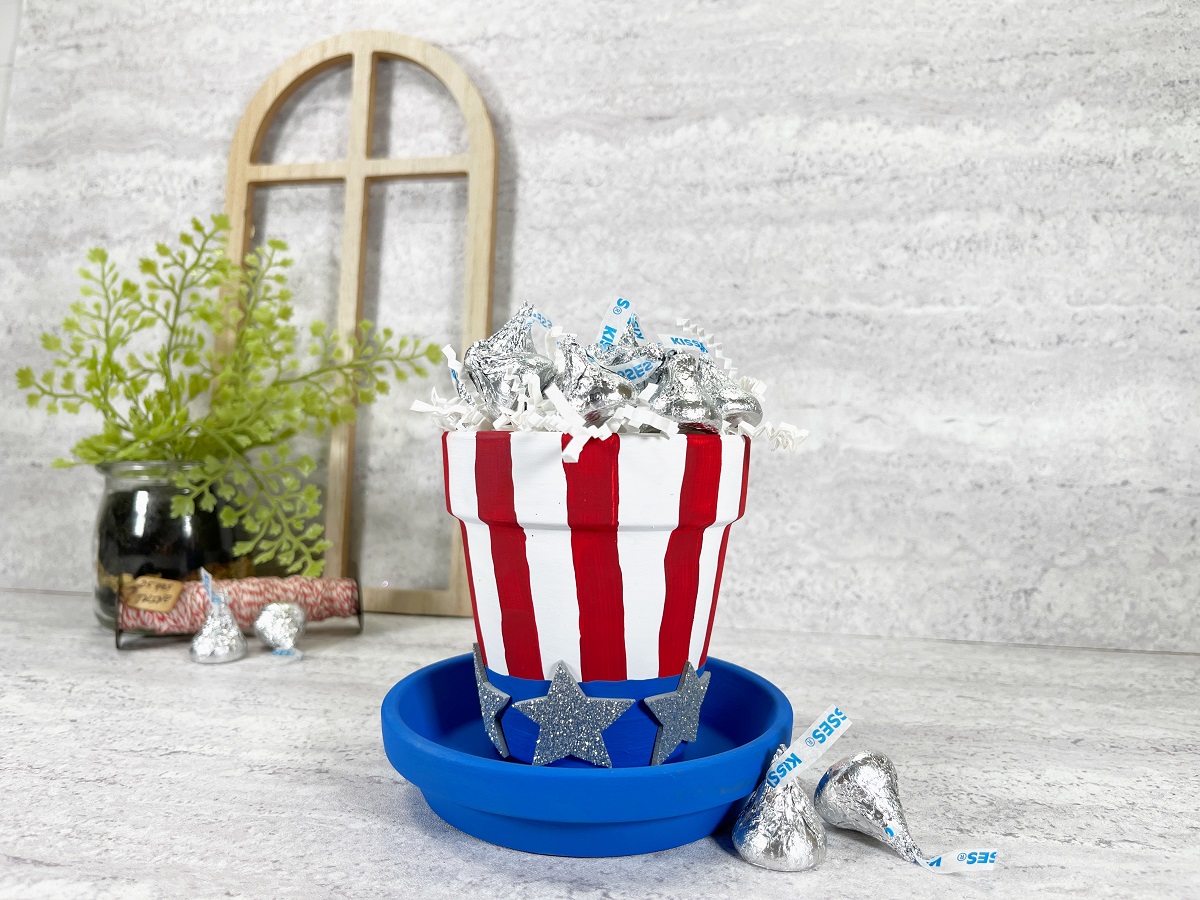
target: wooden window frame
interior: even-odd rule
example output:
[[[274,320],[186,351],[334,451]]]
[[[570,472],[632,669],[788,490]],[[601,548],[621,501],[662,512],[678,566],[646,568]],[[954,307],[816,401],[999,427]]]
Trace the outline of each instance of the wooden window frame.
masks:
[[[233,138],[227,174],[226,209],[231,222],[230,251],[242,258],[251,250],[255,190],[262,185],[318,183],[341,183],[345,191],[336,325],[341,333],[350,333],[362,317],[370,183],[381,180],[467,178],[468,188],[462,346],[487,336],[490,330],[494,263],[497,152],[491,120],[480,93],[459,65],[444,51],[414,37],[383,31],[360,31],[338,35],[308,47],[284,63],[267,78],[246,109]],[[371,154],[377,72],[380,59],[398,59],[418,65],[439,80],[454,98],[465,120],[468,143],[466,153],[427,157],[375,158]],[[300,163],[261,163],[262,145],[283,105],[305,84],[327,70],[348,64],[352,66],[349,144],[345,159]],[[355,451],[355,424],[347,423],[332,429],[325,510],[325,534],[332,545],[326,554],[325,577],[335,578],[355,575],[349,538]],[[360,588],[366,611],[470,616],[471,606],[459,527],[453,529],[448,589]]]

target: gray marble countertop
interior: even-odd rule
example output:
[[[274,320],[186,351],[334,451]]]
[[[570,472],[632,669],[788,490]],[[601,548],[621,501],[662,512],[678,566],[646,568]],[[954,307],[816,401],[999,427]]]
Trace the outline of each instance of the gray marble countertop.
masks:
[[[713,654],[752,668],[782,687],[804,723],[835,699],[851,711],[856,724],[838,750],[882,749],[894,759],[914,836],[930,851],[970,845],[1000,848],[1003,866],[990,877],[935,877],[850,834],[830,832],[828,862],[814,873],[774,874],[742,863],[721,835],[674,850],[634,858],[579,860],[529,855],[484,844],[441,822],[383,756],[378,706],[389,686],[416,668],[470,648],[470,621],[373,615],[363,636],[325,622],[305,639],[306,660],[288,665],[259,652],[231,666],[192,665],[185,641],[142,641],[118,654],[83,598],[4,594],[0,633],[0,898],[287,897],[674,898],[971,896],[1200,897],[1200,656],[717,630]]]

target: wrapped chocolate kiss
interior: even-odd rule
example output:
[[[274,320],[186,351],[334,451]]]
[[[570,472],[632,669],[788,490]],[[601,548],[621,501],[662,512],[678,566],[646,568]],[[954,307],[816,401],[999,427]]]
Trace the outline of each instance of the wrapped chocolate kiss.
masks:
[[[195,662],[203,664],[214,664],[235,661],[246,655],[246,642],[222,593],[216,589],[207,570],[201,569],[202,578],[210,601],[206,619],[199,632],[194,635],[190,650],[190,657]]]
[[[510,408],[512,378],[518,368],[522,369],[521,376],[530,364],[525,361],[536,356],[530,326],[531,319],[536,314],[531,305],[526,304],[492,336],[475,342],[465,352],[462,365],[465,373],[480,395],[490,414],[495,418],[502,409]],[[534,369],[540,364],[534,363]]]
[[[531,322],[537,313],[531,304],[525,303],[508,321],[489,337],[475,342],[468,350],[469,355],[473,349],[489,358],[499,358],[508,359],[534,351],[531,332]]]
[[[818,784],[815,794],[815,808],[827,823],[836,827],[858,831],[883,843],[907,861],[922,863],[923,855],[911,836],[900,801],[897,772],[888,757],[878,751],[865,751],[839,761],[828,770]]]
[[[503,409],[515,409],[524,389],[525,375],[532,374],[537,378],[541,392],[545,390],[554,380],[556,372],[553,362],[547,357],[534,353],[513,360],[506,366],[496,388],[496,404]]]
[[[664,361],[666,354],[661,345],[646,343],[636,314],[631,313],[615,341],[609,342],[598,341],[588,346],[587,353],[597,364],[610,371],[618,374],[637,385],[643,384],[652,377]]]
[[[703,389],[717,409],[723,421],[735,427],[743,423],[753,426],[759,425],[762,420],[763,413],[761,404],[757,397],[742,388],[730,379],[707,357],[699,357],[698,361],[700,380]]]
[[[700,361],[689,353],[675,352],[668,357],[649,388],[642,396],[653,411],[684,426],[707,432],[719,432],[722,421],[721,414],[708,396],[701,382]]]
[[[794,778],[775,787],[765,778],[752,795],[735,822],[732,835],[735,846],[742,858],[755,865],[778,871],[799,871],[817,867],[824,861],[826,854],[826,837],[823,825],[799,780]],[[787,751],[782,744],[768,770],[772,769]]]
[[[574,336],[565,335],[558,338],[555,365],[556,373],[555,382],[573,408],[582,415],[586,424],[595,425],[602,423],[619,407],[632,402],[637,392],[630,381],[599,366],[592,360]]]
[[[303,608],[296,603],[282,602],[274,602],[263,607],[255,621],[254,632],[265,644],[279,655],[298,655],[295,646],[298,639],[304,632],[306,621],[306,615]]]

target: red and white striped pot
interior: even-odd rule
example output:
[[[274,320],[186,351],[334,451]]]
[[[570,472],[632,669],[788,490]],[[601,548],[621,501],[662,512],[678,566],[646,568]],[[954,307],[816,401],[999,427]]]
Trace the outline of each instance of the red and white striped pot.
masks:
[[[488,670],[525,679],[549,679],[561,659],[579,681],[616,681],[677,676],[689,659],[698,670],[706,660],[730,525],[744,514],[750,450],[748,438],[705,434],[680,436],[626,435],[588,441],[577,463],[564,463],[560,455],[570,437],[552,432],[447,432],[443,439],[447,509],[461,521],[477,636]]]

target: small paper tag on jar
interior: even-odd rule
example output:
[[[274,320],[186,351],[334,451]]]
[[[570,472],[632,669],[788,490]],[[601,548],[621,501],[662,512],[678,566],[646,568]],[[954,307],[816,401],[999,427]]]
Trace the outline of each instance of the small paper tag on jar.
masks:
[[[170,613],[178,600],[184,586],[182,582],[151,575],[146,575],[135,578],[128,574],[121,574],[120,579],[120,599],[123,604],[132,608],[161,613]]]

